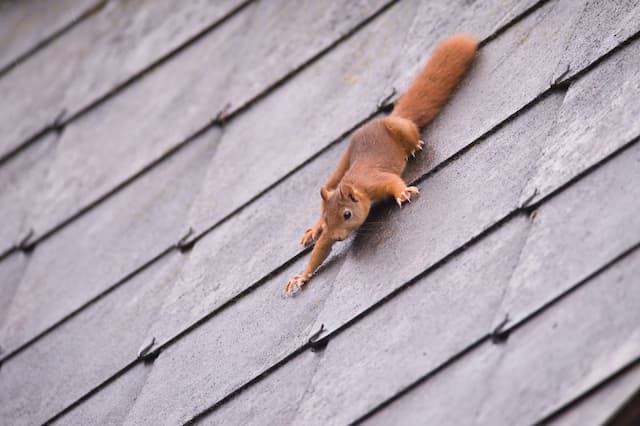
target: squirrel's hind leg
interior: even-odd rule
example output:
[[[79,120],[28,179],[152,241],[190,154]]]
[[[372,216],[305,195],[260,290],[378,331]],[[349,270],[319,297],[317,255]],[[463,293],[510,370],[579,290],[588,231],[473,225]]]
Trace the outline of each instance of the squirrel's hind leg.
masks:
[[[410,120],[396,116],[388,116],[383,119],[383,123],[393,140],[401,146],[407,155],[415,156],[415,153],[423,149],[424,143],[420,138],[420,133],[418,127]]]

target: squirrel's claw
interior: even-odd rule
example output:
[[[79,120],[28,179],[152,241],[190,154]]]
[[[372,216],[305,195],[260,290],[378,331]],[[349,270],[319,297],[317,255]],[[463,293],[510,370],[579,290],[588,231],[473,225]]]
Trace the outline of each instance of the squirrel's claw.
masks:
[[[320,235],[322,231],[322,228],[314,227],[315,228],[310,228],[306,230],[301,239],[299,243],[305,247],[309,246],[310,245],[316,241]]]
[[[397,204],[401,207],[402,207],[402,202],[411,202],[411,195],[415,194],[419,194],[419,190],[416,186],[412,186],[410,187],[406,187],[403,192],[402,192],[397,196],[395,198]]]
[[[419,142],[417,146],[416,145],[416,149],[411,152],[411,156],[414,157],[418,151],[422,151],[425,143],[421,140],[419,140]]]
[[[299,274],[294,276],[291,280],[289,280],[285,286],[285,293],[290,296],[294,295],[296,293],[301,290],[303,285],[310,279],[303,274]]]

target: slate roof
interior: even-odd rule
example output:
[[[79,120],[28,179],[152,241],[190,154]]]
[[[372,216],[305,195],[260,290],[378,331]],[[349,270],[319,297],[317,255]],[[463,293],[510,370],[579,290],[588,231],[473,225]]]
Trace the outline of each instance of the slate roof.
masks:
[[[0,2],[0,213],[0,424],[184,424],[531,424],[578,425],[637,420],[640,383],[640,185],[640,5],[630,0],[417,1],[413,0],[303,1],[31,0]],[[439,117],[423,133],[428,146],[407,169],[406,179],[421,188],[421,197],[402,210],[389,203],[379,206],[358,235],[339,245],[308,287],[293,299],[282,296],[285,281],[304,267],[308,253],[296,243],[318,213],[318,192],[358,125],[387,111],[441,39],[462,31],[483,40],[473,68]]]

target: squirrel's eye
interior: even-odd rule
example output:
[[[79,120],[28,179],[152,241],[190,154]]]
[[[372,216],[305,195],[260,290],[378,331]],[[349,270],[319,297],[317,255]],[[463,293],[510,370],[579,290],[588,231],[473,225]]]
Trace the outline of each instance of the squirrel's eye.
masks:
[[[349,210],[345,210],[347,211],[344,211],[343,216],[345,220],[349,220],[350,219],[352,214],[351,213]]]

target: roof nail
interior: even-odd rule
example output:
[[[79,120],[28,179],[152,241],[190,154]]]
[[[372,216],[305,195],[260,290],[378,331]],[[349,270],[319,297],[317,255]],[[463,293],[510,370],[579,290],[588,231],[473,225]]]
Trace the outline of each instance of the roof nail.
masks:
[[[145,342],[139,350],[138,353],[138,358],[140,359],[145,357],[150,351],[151,350],[155,343],[155,337],[152,336],[151,338],[146,341]]]

